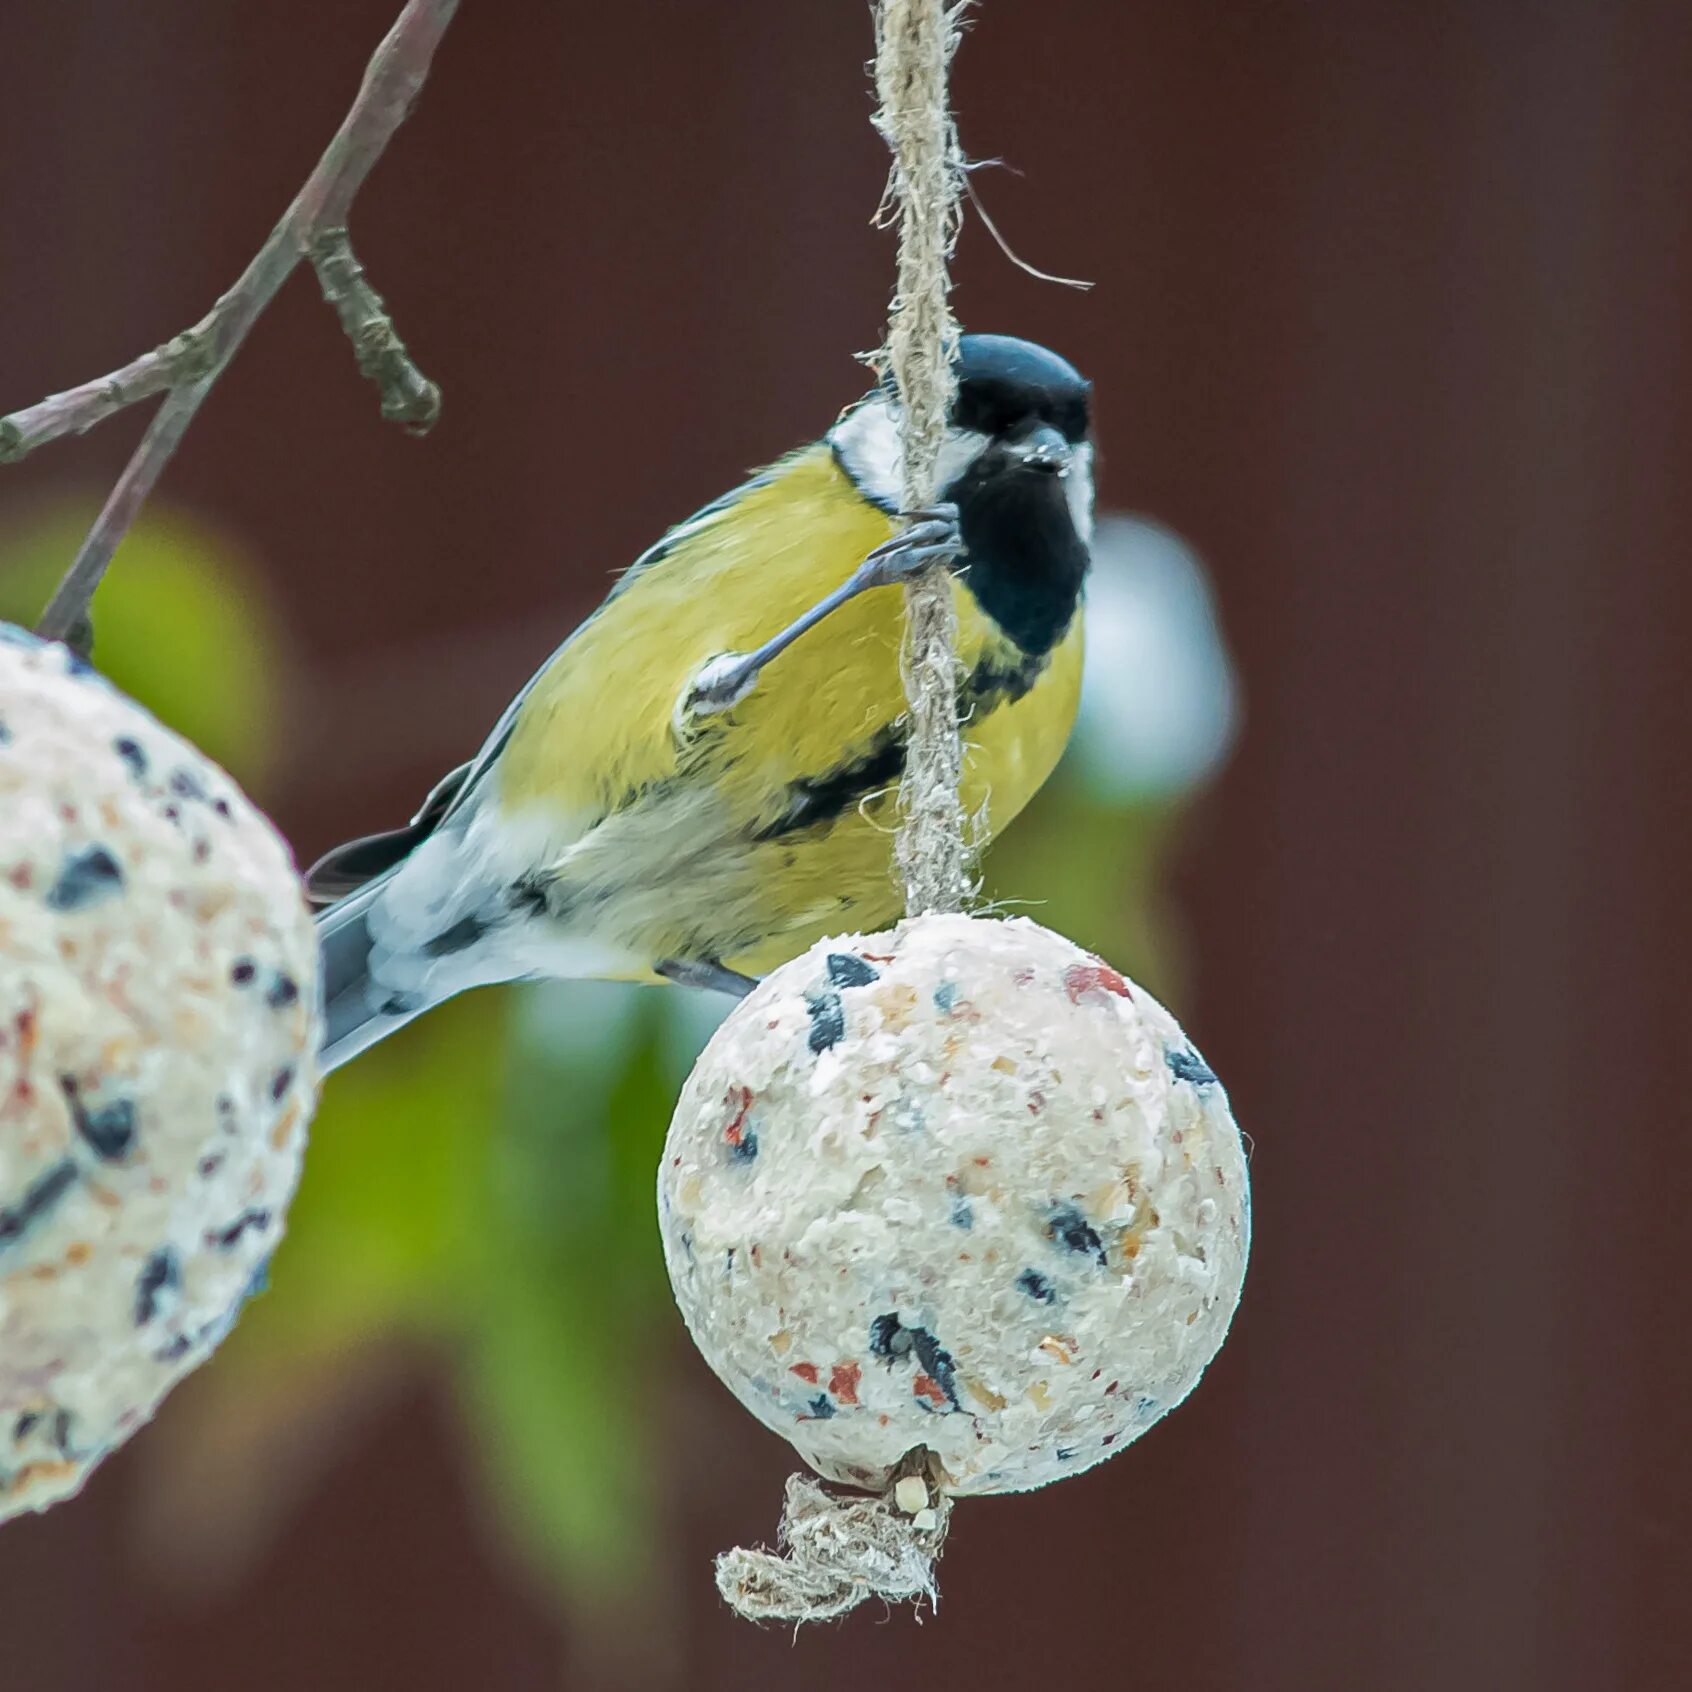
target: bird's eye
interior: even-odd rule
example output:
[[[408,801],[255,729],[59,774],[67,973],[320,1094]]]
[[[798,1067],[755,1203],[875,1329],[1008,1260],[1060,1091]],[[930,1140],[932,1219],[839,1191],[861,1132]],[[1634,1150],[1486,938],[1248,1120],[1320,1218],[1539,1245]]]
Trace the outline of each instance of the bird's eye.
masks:
[[[1084,439],[1089,429],[1089,409],[1085,397],[1057,403],[1048,411],[1048,420],[1061,431],[1067,440],[1074,442]]]

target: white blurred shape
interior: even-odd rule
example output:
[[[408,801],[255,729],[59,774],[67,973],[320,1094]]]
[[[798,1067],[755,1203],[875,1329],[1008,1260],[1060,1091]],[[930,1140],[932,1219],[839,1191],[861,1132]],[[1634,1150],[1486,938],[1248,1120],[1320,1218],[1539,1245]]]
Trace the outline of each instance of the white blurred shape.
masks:
[[[1230,751],[1238,724],[1237,686],[1215,613],[1207,576],[1195,553],[1173,532],[1143,519],[1118,513],[1100,515],[1093,543],[1093,563],[1087,591],[1086,654],[1080,713],[1064,772],[1083,781],[1095,797],[1116,802],[1175,796],[1194,788],[1213,776]]]
[[[550,1063],[576,1065],[596,1058],[608,1073],[620,1063],[638,1038],[641,988],[634,983],[561,980],[535,983],[519,996],[515,1035],[520,1049],[545,1054]]]
[[[661,1011],[660,1050],[679,1082],[735,1001],[726,995],[678,986],[647,987],[627,982],[553,981],[533,984],[520,996],[517,1029],[518,1048],[547,1054],[548,1060],[609,1076],[626,1061],[643,1030],[643,1012],[655,1001]]]

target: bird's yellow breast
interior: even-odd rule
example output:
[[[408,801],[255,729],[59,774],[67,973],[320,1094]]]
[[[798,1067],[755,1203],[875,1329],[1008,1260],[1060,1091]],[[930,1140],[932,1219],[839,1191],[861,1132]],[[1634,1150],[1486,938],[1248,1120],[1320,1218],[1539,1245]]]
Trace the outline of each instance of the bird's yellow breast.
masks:
[[[677,709],[695,673],[714,655],[753,650],[840,584],[896,524],[863,498],[824,445],[807,449],[681,528],[572,638],[531,687],[494,773],[500,810],[529,840],[540,839],[558,922],[617,941],[646,967],[664,957],[709,957],[760,974],[827,932],[881,926],[901,908],[892,852],[904,697],[899,665],[904,596],[890,587],[861,594],[771,663],[743,703],[716,717],[683,720]],[[1026,692],[988,688],[965,721],[964,807],[987,841],[1016,815],[1053,769],[1070,733],[1078,701],[1083,637],[1079,613]],[[963,675],[1027,674],[1022,655],[953,578]]]

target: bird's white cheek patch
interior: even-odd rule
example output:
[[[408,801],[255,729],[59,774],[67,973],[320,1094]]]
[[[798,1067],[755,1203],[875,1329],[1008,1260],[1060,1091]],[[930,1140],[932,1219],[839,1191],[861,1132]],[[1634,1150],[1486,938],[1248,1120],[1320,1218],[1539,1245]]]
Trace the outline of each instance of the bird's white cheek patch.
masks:
[[[893,513],[904,509],[903,455],[897,410],[878,395],[853,408],[832,430],[828,439],[858,490],[874,503]],[[957,479],[989,444],[989,437],[975,431],[951,430],[940,454],[937,483],[944,488]]]
[[[1090,443],[1082,442],[1076,446],[1066,481],[1066,493],[1073,525],[1082,542],[1090,547],[1094,531],[1094,504],[1093,449]]]

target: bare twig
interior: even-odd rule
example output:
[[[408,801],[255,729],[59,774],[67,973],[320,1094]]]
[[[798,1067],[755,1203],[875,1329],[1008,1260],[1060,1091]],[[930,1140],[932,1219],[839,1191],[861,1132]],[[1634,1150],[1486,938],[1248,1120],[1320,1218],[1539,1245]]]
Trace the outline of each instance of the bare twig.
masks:
[[[420,92],[440,41],[457,8],[458,0],[410,0],[370,60],[358,97],[308,180],[240,278],[195,327],[121,369],[0,419],[0,462],[13,461],[60,435],[83,432],[125,406],[160,392],[169,392],[37,626],[44,638],[61,639],[86,626],[88,604],[112,556],[206,395],[284,281],[321,238],[338,231],[343,241],[350,204]],[[353,322],[339,301],[334,302],[359,351],[361,368],[365,368],[365,340],[378,318],[398,357],[380,365],[384,413],[414,426],[422,422],[423,389],[439,397],[409,362],[376,297],[354,264],[352,280],[363,290]]]
[[[360,373],[375,383],[381,396],[383,418],[399,422],[414,434],[426,434],[440,416],[441,390],[416,367],[383,304],[351,249],[348,231],[342,227],[325,230],[313,240],[309,256],[318,276],[326,302],[332,306],[354,349]]]

